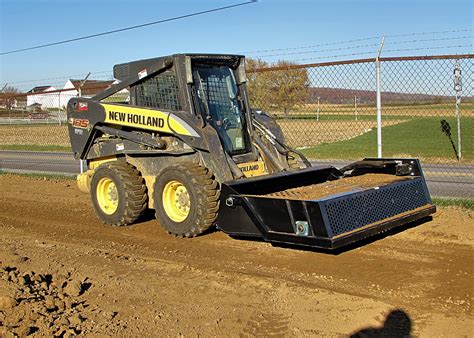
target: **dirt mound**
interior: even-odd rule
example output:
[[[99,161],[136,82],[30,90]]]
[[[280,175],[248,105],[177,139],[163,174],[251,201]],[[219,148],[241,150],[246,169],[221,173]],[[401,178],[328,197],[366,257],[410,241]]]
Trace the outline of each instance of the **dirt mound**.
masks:
[[[312,200],[325,197],[336,194],[346,192],[353,191],[382,186],[391,183],[407,179],[406,177],[383,174],[366,174],[360,176],[352,177],[348,177],[332,181],[301,187],[289,189],[265,195],[266,197],[279,198],[288,198],[298,200]]]
[[[112,325],[117,326],[114,320],[116,313],[106,313],[90,307],[81,297],[92,285],[88,278],[76,278],[70,273],[65,275],[60,273],[52,274],[43,274],[32,271],[24,272],[15,267],[6,266],[0,269],[0,279],[7,283],[5,290],[0,295],[0,336],[11,334],[19,336],[26,336],[32,334],[65,337],[94,332],[94,327],[99,322],[96,317],[101,317]]]

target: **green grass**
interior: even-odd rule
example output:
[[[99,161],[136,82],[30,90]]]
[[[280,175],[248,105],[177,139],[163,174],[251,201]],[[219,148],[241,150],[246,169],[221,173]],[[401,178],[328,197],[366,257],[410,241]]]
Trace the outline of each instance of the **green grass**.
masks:
[[[425,159],[439,159],[439,158],[455,160],[455,155],[448,137],[441,132],[440,123],[440,118],[416,118],[400,124],[385,127],[382,129],[383,143],[383,155],[386,157],[402,154],[406,156],[415,157]],[[314,158],[337,159],[353,159],[376,156],[376,130],[375,127],[372,131],[348,140],[320,145],[301,150],[307,157]],[[461,124],[462,128],[462,151],[463,159],[469,161],[474,161],[474,118],[462,118]],[[454,118],[446,118],[451,125],[453,141],[457,144],[456,127],[456,122]]]
[[[464,198],[433,198],[433,203],[438,206],[444,207],[449,206],[456,206],[460,207],[474,211],[474,199]]]
[[[29,151],[41,151],[62,152],[72,152],[71,147],[67,146],[47,145],[19,145],[12,144],[8,145],[0,145],[0,150],[4,150]]]

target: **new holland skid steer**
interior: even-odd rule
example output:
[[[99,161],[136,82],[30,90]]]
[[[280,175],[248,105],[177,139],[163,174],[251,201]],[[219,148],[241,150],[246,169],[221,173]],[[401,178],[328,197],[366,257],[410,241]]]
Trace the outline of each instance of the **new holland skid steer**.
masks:
[[[243,56],[233,55],[179,54],[115,65],[114,76],[120,82],[90,99],[77,97],[70,100],[67,107],[69,135],[75,157],[86,161],[88,170],[78,176],[79,189],[90,194],[96,215],[105,223],[117,226],[132,224],[148,208],[154,209],[159,223],[172,235],[194,238],[214,225],[229,235],[259,237],[273,243],[285,243],[320,248],[333,249],[413,221],[426,218],[435,212],[418,159],[365,159],[340,169],[325,165],[312,166],[302,154],[286,145],[282,131],[271,117],[249,107]],[[129,97],[118,98],[126,89]]]

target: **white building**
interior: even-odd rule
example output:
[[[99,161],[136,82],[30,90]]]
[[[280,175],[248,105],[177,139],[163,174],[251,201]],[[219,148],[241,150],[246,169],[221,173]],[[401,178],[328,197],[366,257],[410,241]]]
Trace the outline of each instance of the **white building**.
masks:
[[[84,83],[83,80],[79,80],[69,79],[66,83],[61,94],[60,104],[62,108],[66,109],[68,101],[72,98],[78,97],[80,92],[82,97],[89,98],[94,96],[115,84],[119,82],[118,80],[110,80],[106,81],[96,80],[86,80]],[[118,101],[128,101],[129,93],[127,89],[123,89],[118,93],[113,95],[119,97],[124,97]]]
[[[34,88],[27,92],[27,101],[26,103],[27,107],[34,105],[40,107],[41,109],[58,107],[60,104],[60,95],[53,86],[45,85],[47,86],[38,86]]]

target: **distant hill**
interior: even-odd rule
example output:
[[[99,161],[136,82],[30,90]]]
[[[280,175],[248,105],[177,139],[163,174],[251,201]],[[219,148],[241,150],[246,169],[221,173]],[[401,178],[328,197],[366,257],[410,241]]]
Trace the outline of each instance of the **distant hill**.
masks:
[[[320,88],[310,87],[309,89],[308,102],[312,103],[316,103],[319,96],[321,103],[342,104],[350,104],[354,102],[354,97],[357,97],[358,104],[365,104],[374,103],[376,100],[376,92],[367,90],[342,89],[336,88],[318,87]],[[454,96],[446,96],[412,93],[382,92],[381,94],[383,103],[387,104],[394,103],[410,103],[421,104],[449,102],[454,102]],[[462,99],[473,102],[474,98],[472,96]]]

